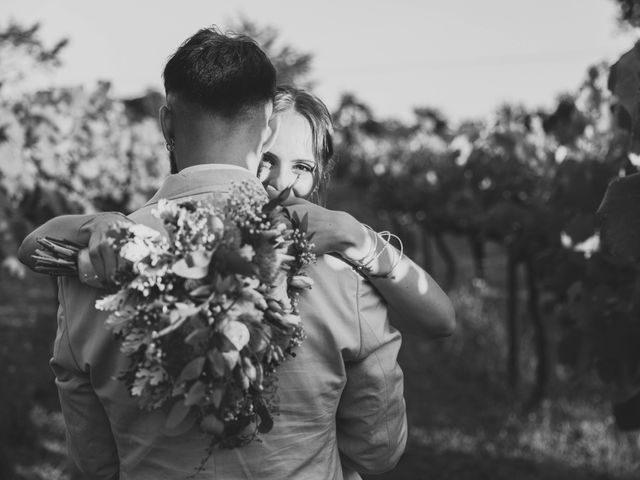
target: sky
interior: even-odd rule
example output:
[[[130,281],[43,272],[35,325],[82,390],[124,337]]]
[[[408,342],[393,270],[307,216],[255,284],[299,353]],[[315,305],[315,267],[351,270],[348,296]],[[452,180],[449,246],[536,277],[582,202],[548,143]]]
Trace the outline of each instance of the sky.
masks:
[[[616,22],[616,4],[611,0],[375,0],[318,0],[311,2],[300,0],[184,0],[180,2],[160,0],[1,0],[0,26],[12,19],[24,24],[42,23],[42,38],[51,43],[65,36],[71,42],[62,55],[63,67],[45,82],[68,85],[92,84],[101,79],[111,81],[116,95],[127,97],[142,94],[149,88],[161,89],[161,72],[167,58],[183,40],[202,27],[215,24],[223,27],[242,15],[257,23],[278,28],[282,41],[314,56],[311,79],[315,81],[315,91],[333,110],[343,92],[352,92],[373,108],[374,114],[381,118],[411,119],[413,108],[425,106],[439,108],[452,121],[487,116],[503,102],[519,102],[531,107],[550,108],[558,94],[576,89],[583,79],[588,66],[602,60],[613,61],[633,46],[638,33],[620,30]]]

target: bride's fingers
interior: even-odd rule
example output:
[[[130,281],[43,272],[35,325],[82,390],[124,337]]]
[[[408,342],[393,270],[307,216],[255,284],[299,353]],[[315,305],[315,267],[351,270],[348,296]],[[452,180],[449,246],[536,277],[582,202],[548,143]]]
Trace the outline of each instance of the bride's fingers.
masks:
[[[303,198],[297,197],[291,192],[288,197],[283,200],[282,205],[286,207],[293,206],[309,206],[313,205],[316,206],[316,205]]]
[[[99,250],[93,246],[89,246],[88,250],[91,263],[95,272],[97,279],[100,283],[104,283],[105,280],[103,263],[101,257]]]
[[[267,185],[265,188],[266,191],[269,199],[273,199],[277,197],[279,193],[279,191],[272,186],[271,185]]]
[[[108,285],[113,285],[113,277],[116,271],[117,267],[117,256],[113,250],[110,244],[106,243],[102,243],[100,246],[100,254],[104,268],[104,283]]]

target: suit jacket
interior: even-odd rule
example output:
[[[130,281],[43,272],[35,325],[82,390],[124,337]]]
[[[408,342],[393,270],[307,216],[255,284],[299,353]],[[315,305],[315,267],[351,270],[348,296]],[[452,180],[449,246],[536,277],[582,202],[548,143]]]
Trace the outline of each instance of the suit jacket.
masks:
[[[407,432],[402,373],[397,363],[400,335],[388,323],[386,306],[373,289],[341,261],[324,255],[308,271],[315,283],[311,290],[303,294],[299,306],[307,336],[294,359],[286,360],[278,370],[280,413],[271,432],[262,436],[262,442],[231,450],[216,450],[197,479],[359,479],[358,472],[377,473],[394,467],[405,448]],[[127,367],[127,361],[104,323],[107,314],[94,309],[95,300],[104,294],[71,278],[59,280],[58,328],[51,364],[54,371],[67,432],[69,454],[89,479],[180,479],[190,476],[203,457],[208,440],[190,420],[171,432],[165,428],[166,410],[141,411],[121,382],[114,378]],[[159,198],[207,198],[214,201],[227,194],[230,181],[258,180],[245,169],[198,166],[168,177],[158,192],[146,206],[130,215],[134,221],[162,230],[161,223],[150,214]]]

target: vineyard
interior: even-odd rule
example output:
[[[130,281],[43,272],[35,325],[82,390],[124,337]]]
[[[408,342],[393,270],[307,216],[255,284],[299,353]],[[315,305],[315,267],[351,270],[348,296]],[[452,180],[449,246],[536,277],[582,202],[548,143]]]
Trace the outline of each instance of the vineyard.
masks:
[[[416,107],[414,123],[376,118],[369,107],[355,96],[345,94],[334,114],[339,162],[333,174],[337,192],[348,192],[344,204],[329,195],[329,205],[344,210],[357,203],[369,206],[363,213],[372,226],[394,230],[403,240],[409,253],[431,271],[437,268],[438,280],[455,298],[466,295],[491,296],[490,292],[501,288],[503,301],[491,308],[504,319],[502,378],[505,398],[517,398],[522,412],[537,415],[558,392],[584,381],[606,398],[602,416],[612,416],[619,431],[640,430],[640,172],[640,42],[612,65],[600,64],[589,67],[579,88],[560,97],[553,111],[528,110],[518,105],[503,105],[491,118],[452,125],[438,110]],[[64,41],[48,47],[40,40],[37,26],[27,28],[12,24],[0,32],[0,260],[3,280],[23,278],[27,274],[14,256],[23,237],[36,226],[59,214],[112,210],[128,213],[143,205],[169,171],[169,162],[155,118],[160,95],[152,93],[135,100],[116,99],[106,81],[92,88],[59,87],[33,92],[19,90],[20,80],[37,69],[44,75],[56,66]],[[0,410],[14,420],[1,425],[0,446],[10,443],[29,420],[30,392],[25,389],[14,396],[0,394]],[[298,82],[307,73],[309,57],[286,50],[273,52],[282,78]],[[623,20],[635,25],[640,17],[635,2],[620,0]],[[1,350],[0,369],[4,368],[9,350]],[[0,457],[0,478],[4,469],[8,459]],[[454,339],[447,360],[457,348]],[[498,272],[491,266],[500,257]]]

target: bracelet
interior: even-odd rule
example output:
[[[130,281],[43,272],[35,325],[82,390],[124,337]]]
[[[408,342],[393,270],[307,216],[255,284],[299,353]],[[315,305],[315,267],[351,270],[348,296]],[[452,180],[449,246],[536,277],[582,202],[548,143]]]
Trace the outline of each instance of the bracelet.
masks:
[[[386,236],[384,249],[380,253],[386,249],[390,244],[392,238],[395,238],[398,242],[400,251],[398,256],[396,260],[392,265],[389,271],[385,273],[381,274],[377,274],[369,273],[368,276],[374,278],[388,278],[393,279],[395,278],[392,274],[401,261],[403,254],[403,245],[401,239],[396,235],[388,231],[379,232],[379,235]]]
[[[388,231],[375,232],[372,228],[365,224],[362,224],[374,233],[375,240],[373,249],[368,252],[361,260],[357,261],[349,262],[354,270],[365,277],[376,278],[389,278],[393,279],[392,273],[399,264],[403,255],[403,244],[400,238],[396,235]],[[370,265],[390,246],[392,237],[398,241],[400,252],[396,260],[392,265],[389,271],[383,274],[373,274],[372,269]],[[378,235],[382,238],[384,244],[380,251],[376,253],[378,242]]]
[[[366,224],[362,224],[366,229],[374,233],[374,241],[372,246],[370,246],[369,251],[361,259],[353,261],[357,264],[363,265],[367,265],[371,263],[372,259],[366,260],[369,256],[375,254],[377,249],[378,241],[378,237],[376,233],[370,226]]]

